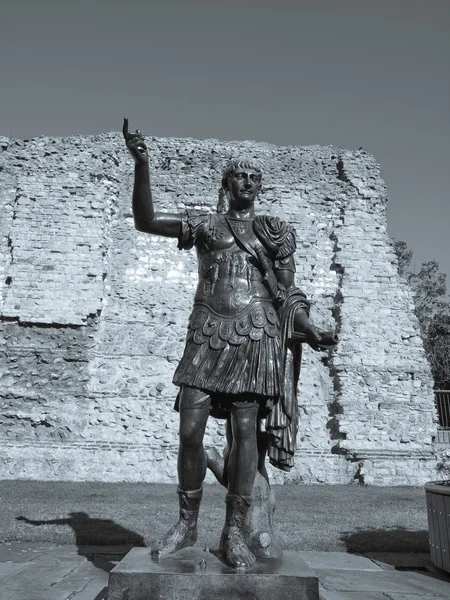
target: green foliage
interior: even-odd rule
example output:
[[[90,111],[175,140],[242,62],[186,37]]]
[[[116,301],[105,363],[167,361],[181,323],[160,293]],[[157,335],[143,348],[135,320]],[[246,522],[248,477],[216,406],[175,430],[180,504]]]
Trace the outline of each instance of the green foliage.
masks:
[[[430,364],[436,389],[450,389],[450,303],[446,291],[446,275],[440,272],[438,263],[434,261],[423,263],[418,273],[411,271],[412,252],[404,241],[394,241],[394,249],[397,255],[399,274],[408,281],[414,293],[415,311],[419,321],[426,354]]]
[[[427,330],[427,334],[424,340],[424,346],[432,371],[436,389],[450,389],[450,314],[436,314]]]
[[[394,249],[396,253],[398,261],[398,268],[400,276],[404,277],[408,277],[410,273],[410,267],[413,255],[412,251],[408,249],[406,242],[402,241],[394,241]]]
[[[436,465],[437,470],[446,481],[450,476],[450,450],[447,449],[443,451]]]
[[[410,274],[408,280],[415,294],[415,307],[422,331],[426,337],[430,325],[435,318],[443,318],[449,309],[449,303],[446,297],[446,275],[440,272],[438,263],[435,261],[430,261],[422,264],[420,271],[416,274]]]

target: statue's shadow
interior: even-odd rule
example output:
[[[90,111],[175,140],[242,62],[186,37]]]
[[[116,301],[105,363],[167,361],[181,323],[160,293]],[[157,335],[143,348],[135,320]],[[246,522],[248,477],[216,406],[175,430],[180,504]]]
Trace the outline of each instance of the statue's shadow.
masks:
[[[133,531],[127,529],[109,519],[91,518],[86,512],[71,512],[67,518],[61,519],[39,520],[29,519],[23,516],[16,517],[16,520],[32,526],[59,525],[66,525],[72,528],[75,535],[75,542],[80,556],[84,556],[98,568],[108,572],[115,566],[116,562],[122,558],[133,546],[145,546],[144,538]]]

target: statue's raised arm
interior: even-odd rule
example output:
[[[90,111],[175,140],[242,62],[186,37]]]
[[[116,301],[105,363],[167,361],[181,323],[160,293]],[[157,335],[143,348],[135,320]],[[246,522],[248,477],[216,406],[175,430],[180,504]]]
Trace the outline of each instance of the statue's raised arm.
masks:
[[[154,211],[150,182],[148,152],[148,150],[140,130],[130,133],[128,126],[128,119],[124,118],[122,131],[127,148],[135,162],[135,174],[132,201],[132,206],[135,225],[136,229],[143,232],[171,237],[178,237],[180,232],[181,224],[181,215],[174,213],[159,213]]]

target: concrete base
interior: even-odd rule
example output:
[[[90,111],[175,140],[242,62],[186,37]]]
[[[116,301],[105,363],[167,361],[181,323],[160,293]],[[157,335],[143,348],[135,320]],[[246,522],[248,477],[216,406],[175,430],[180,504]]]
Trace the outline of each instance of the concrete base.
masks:
[[[253,568],[240,570],[232,569],[223,563],[211,552],[194,547],[182,550],[173,555],[160,559],[151,558],[149,548],[133,548],[109,574],[108,600],[243,600],[319,600],[318,579],[296,552],[283,552],[279,558],[260,560]]]

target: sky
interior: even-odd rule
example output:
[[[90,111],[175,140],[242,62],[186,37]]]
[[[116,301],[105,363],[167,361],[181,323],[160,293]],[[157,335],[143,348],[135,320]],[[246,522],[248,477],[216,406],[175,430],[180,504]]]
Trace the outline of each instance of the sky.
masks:
[[[413,251],[416,271],[424,261],[438,260],[441,270],[450,276],[450,0],[177,0],[2,0],[0,27],[0,135],[27,139],[38,136],[88,135],[121,130],[123,116],[129,117],[131,129],[140,128],[144,134],[165,137],[184,137],[263,141],[279,145],[334,145],[349,149],[362,147],[376,157],[388,190],[388,235],[405,242]]]

